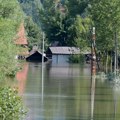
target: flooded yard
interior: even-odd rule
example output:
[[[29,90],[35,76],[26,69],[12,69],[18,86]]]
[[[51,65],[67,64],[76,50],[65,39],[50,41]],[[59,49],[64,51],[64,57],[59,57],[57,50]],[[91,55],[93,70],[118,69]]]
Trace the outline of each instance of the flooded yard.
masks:
[[[57,65],[47,64],[49,63],[44,64],[44,82],[42,85],[42,68],[41,63],[26,63],[23,70],[23,74],[19,72],[17,76],[19,77],[18,83],[19,87],[19,91],[22,96],[23,96],[23,100],[26,106],[28,107],[29,111],[25,120],[120,120],[120,95],[119,86],[116,87],[116,86],[112,84],[108,81],[103,79],[96,79],[94,85],[92,80],[91,79],[91,71],[90,66],[89,64],[81,65],[75,64]]]

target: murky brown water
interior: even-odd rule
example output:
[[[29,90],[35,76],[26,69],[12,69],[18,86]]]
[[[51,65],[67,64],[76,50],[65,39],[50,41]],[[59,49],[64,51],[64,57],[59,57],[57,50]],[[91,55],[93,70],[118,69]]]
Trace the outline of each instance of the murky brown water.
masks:
[[[95,87],[91,80],[90,65],[81,66],[77,64],[73,65],[59,65],[53,66],[49,64],[45,64],[44,67],[44,83],[42,87],[41,67],[41,63],[26,63],[22,72],[17,74],[19,81],[19,88],[20,94],[22,94],[25,105],[28,107],[29,111],[27,116],[25,120],[120,120],[120,93],[119,86],[112,86],[109,81],[104,80],[100,79],[96,79],[96,82]]]

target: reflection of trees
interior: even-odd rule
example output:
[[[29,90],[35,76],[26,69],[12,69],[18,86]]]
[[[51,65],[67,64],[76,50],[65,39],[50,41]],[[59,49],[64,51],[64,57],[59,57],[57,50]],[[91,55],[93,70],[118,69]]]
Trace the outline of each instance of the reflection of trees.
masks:
[[[37,64],[31,63],[29,65],[29,69],[27,77],[25,93],[26,101],[27,106],[30,108],[30,112],[29,115],[30,119],[34,119],[39,118],[37,119],[55,120],[59,119],[63,120],[70,119],[68,120],[75,119],[82,119],[87,118],[88,120],[89,114],[89,95],[90,97],[89,90],[89,78],[90,72],[88,73],[85,72],[87,71],[91,71],[86,69],[88,68],[79,69],[79,67],[73,66],[69,66],[69,68],[62,67],[59,69],[56,67],[50,66],[52,67],[48,70],[46,70],[47,69],[48,69],[45,65],[45,75],[44,78],[45,78],[44,83],[44,95],[43,104],[41,104],[41,78],[41,64]],[[64,71],[60,72],[56,70],[65,70],[63,69],[68,69],[67,74],[63,73]],[[87,77],[85,76],[86,74],[87,76]]]
[[[96,87],[95,96],[94,111],[94,120],[101,119],[99,120],[105,119],[109,119],[113,118],[114,111],[113,108],[114,108],[113,101],[113,97],[112,90],[109,85],[108,83],[102,82],[100,80],[96,80]]]
[[[41,117],[42,115],[41,116],[37,116],[39,112],[39,114],[40,114],[42,110],[40,102],[41,102],[41,63],[31,63],[33,62],[29,63],[27,77],[26,85],[25,86],[25,90],[23,96],[24,94],[24,101],[29,110],[28,116],[29,117],[27,118],[32,120],[37,118],[35,117]]]
[[[75,80],[75,88],[74,86],[75,90],[75,101],[73,102],[75,102],[74,106],[75,110],[75,116],[80,119],[89,119],[89,84],[90,84],[88,80],[87,81],[88,77],[87,79],[84,75],[84,77],[82,77],[78,79]]]
[[[96,82],[96,88],[95,101],[94,110],[95,108],[94,117],[95,120],[98,119],[108,119],[119,120],[120,116],[119,117],[120,109],[120,101],[119,103],[120,97],[120,85],[119,76],[114,76],[114,74],[108,74],[104,80],[104,81],[101,80],[103,79],[99,77]],[[112,87],[109,86],[112,85]],[[113,84],[110,84],[111,83]]]
[[[114,120],[119,120],[120,116],[119,117],[120,111],[120,106],[119,108],[120,104],[120,84],[119,77],[116,77],[116,79],[114,79],[113,84],[113,89],[114,103],[113,101],[114,107]]]
[[[51,120],[49,119],[53,120],[62,119],[60,120],[65,120],[65,114],[66,112],[64,106],[65,108],[64,103],[64,94],[62,92],[62,84],[60,79],[58,82],[58,90],[57,88],[55,92],[48,93],[50,94],[46,93],[49,91],[45,91],[46,96],[45,94],[44,105],[44,110],[45,108],[44,115],[44,119],[47,120]]]
[[[86,78],[85,74],[90,75],[90,71],[89,73],[86,73],[87,68],[82,68],[81,71],[78,67],[74,66],[69,66],[69,68],[62,67],[58,68],[54,66],[54,67],[50,69],[49,74],[49,80],[45,80],[45,86],[47,86],[47,88],[45,87],[44,109],[45,109],[44,116],[46,116],[46,120],[51,118],[52,119],[60,119],[64,120],[69,119],[73,119],[88,118],[89,116],[89,81],[86,79],[90,78],[87,76]],[[63,70],[67,70],[66,69],[68,70],[64,73]],[[60,71],[61,70],[63,71]],[[66,73],[68,74],[65,74]]]

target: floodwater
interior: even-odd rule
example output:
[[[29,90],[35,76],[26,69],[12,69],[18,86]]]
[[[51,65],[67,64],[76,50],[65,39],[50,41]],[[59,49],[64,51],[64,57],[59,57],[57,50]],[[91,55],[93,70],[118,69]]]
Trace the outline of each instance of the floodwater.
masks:
[[[17,76],[19,89],[19,93],[23,96],[23,101],[29,110],[25,120],[120,120],[120,90],[119,85],[118,83],[114,84],[111,81],[105,80],[102,78],[97,79],[93,77],[91,81],[91,77],[90,66],[89,64],[83,65],[74,64],[58,65],[54,65],[46,63],[44,65],[44,71],[43,82],[42,79],[42,68],[41,63],[25,63],[25,64],[22,71],[18,72],[16,76]]]

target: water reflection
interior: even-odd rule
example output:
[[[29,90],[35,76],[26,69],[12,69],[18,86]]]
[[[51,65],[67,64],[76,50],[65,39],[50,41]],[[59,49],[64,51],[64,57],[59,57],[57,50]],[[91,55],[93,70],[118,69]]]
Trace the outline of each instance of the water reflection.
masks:
[[[91,120],[94,120],[94,109],[95,95],[95,89],[96,79],[96,75],[92,75],[94,76],[91,76]]]
[[[27,76],[26,80],[21,80],[25,78],[21,77],[20,83],[21,82],[23,83],[19,85],[22,90],[22,92],[25,104],[29,107],[29,112],[26,119],[24,120],[119,120],[120,118],[120,97],[119,92],[115,91],[115,87],[111,87],[109,83],[110,82],[104,81],[104,82],[99,79],[93,79],[96,81],[91,81],[91,76],[90,69],[90,65],[80,66],[76,64],[75,65],[57,66],[58,65],[53,66],[50,64],[45,64],[44,67],[44,86],[42,86],[42,71],[41,73],[42,67],[40,63],[29,63],[28,65],[27,63],[28,68],[23,72],[27,73]],[[42,101],[42,87],[44,87],[43,102]],[[29,71],[25,72],[27,69],[28,70]]]
[[[119,108],[120,104],[120,78],[119,80],[118,78],[114,80],[113,83],[112,88],[113,88],[114,102],[114,120],[119,120],[120,116],[120,106]]]
[[[25,63],[23,66],[22,71],[21,69],[18,73],[17,71],[16,78],[18,82],[18,90],[19,94],[23,95],[25,87],[26,87],[27,74],[28,70],[28,63]]]

